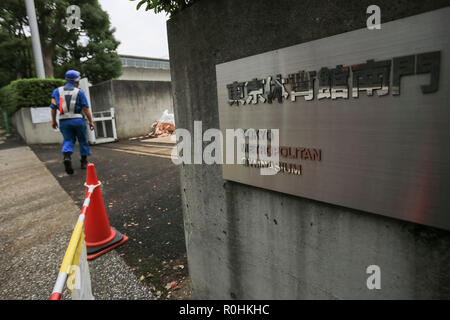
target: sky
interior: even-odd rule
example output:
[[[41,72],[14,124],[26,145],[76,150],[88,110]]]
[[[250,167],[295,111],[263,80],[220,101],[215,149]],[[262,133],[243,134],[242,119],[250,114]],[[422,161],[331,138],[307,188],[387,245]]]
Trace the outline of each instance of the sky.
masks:
[[[155,14],[153,10],[145,11],[145,5],[141,7],[139,11],[136,10],[137,1],[121,0],[98,0],[102,7],[109,15],[112,26],[116,28],[115,34],[115,38],[121,42],[118,48],[118,53],[121,54],[141,56],[157,58],[169,58],[167,38],[166,23],[168,18],[165,13]]]

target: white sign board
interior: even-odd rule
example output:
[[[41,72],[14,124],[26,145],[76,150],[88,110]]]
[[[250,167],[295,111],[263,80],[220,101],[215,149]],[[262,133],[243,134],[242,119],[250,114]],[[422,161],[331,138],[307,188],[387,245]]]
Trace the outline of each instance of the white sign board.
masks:
[[[29,109],[31,109],[31,113],[32,123],[36,124],[37,123],[46,123],[51,122],[51,111],[49,107],[43,107],[33,108],[33,107]]]

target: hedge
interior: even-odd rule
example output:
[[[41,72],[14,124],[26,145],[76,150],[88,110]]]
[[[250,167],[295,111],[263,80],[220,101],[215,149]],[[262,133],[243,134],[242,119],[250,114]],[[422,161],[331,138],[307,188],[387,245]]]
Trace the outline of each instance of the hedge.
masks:
[[[49,106],[51,102],[51,95],[54,89],[65,84],[65,81],[61,79],[38,79],[32,78],[30,79],[22,79],[13,81],[8,85],[0,89],[0,107],[11,115],[22,107],[40,107]]]

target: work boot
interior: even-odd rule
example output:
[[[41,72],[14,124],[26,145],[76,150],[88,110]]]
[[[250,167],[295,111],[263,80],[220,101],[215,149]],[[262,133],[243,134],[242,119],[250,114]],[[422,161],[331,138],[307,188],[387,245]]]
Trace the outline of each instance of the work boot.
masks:
[[[86,169],[88,163],[87,158],[86,156],[82,156],[80,161],[81,163],[81,169]]]
[[[71,156],[70,158],[70,153],[64,153],[64,164],[66,173],[70,175],[74,173],[74,171],[72,167]]]

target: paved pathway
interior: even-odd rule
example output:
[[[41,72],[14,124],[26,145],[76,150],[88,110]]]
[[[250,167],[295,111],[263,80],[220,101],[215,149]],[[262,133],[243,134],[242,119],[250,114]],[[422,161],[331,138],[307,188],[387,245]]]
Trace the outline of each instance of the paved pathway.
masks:
[[[0,299],[48,299],[53,287],[69,239],[80,209],[28,146],[15,145],[11,148],[0,148],[0,208]],[[116,251],[112,251],[89,263],[94,297],[98,299],[155,299],[148,287],[142,284]],[[66,289],[64,297],[70,298]]]

